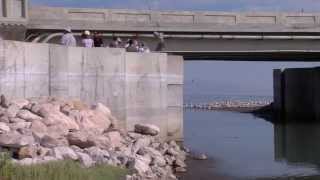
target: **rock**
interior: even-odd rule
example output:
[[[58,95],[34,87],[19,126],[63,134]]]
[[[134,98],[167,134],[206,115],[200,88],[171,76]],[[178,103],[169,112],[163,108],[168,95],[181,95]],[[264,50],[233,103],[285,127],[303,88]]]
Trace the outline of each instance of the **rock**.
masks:
[[[175,166],[178,167],[186,168],[187,166],[185,162],[179,159],[176,159],[174,163]]]
[[[67,142],[66,138],[62,137],[57,138],[49,136],[50,135],[44,135],[42,139],[41,137],[41,143],[40,141],[41,146],[48,148],[52,148],[60,146],[68,146],[68,140]]]
[[[142,148],[145,147],[149,146],[151,143],[151,139],[147,137],[143,138],[141,138],[136,141],[133,146],[133,152],[136,153]]]
[[[28,146],[20,148],[18,152],[18,156],[20,160],[22,159],[29,158],[33,158],[37,156],[37,149],[35,147],[31,146]]]
[[[76,153],[70,148],[66,146],[62,147],[57,147],[53,148],[53,155],[56,159],[63,160],[78,160],[78,157]]]
[[[25,120],[31,122],[35,120],[39,120],[43,119],[39,116],[27,110],[21,110],[17,113],[17,117]]]
[[[51,149],[43,147],[39,147],[37,150],[37,155],[41,157],[45,157],[51,154],[52,154]]]
[[[135,132],[138,133],[146,135],[156,136],[157,135],[160,133],[160,129],[157,126],[148,124],[136,124],[134,128]]]
[[[1,134],[0,135],[0,146],[4,147],[15,148],[20,148],[28,145],[32,145],[34,142],[34,138],[31,136],[21,135],[20,133],[16,132],[7,132],[9,133]]]
[[[9,118],[13,118],[17,116],[17,114],[20,110],[21,108],[17,105],[13,104],[9,106],[6,111],[7,115]]]
[[[175,172],[178,173],[184,173],[188,171],[183,167],[177,167],[176,169],[175,167]]]
[[[9,118],[9,122],[11,123],[15,123],[26,122],[24,119],[13,117],[15,118]]]
[[[10,128],[6,123],[0,122],[0,133],[5,133],[10,131]]]
[[[192,159],[197,160],[206,160],[209,158],[204,154],[191,153],[190,156]]]
[[[111,123],[107,115],[103,111],[95,110],[84,110],[79,112],[81,117],[81,121],[77,121],[77,122],[82,129],[87,129],[89,132],[90,130],[96,132],[97,134],[101,134],[105,131],[110,127]]]
[[[80,163],[82,164],[87,168],[92,167],[94,164],[94,162],[91,157],[87,154],[79,152],[75,153],[78,155]]]
[[[0,122],[6,123],[10,123],[10,117],[9,119],[8,115],[4,114],[0,114]]]
[[[84,148],[88,148],[94,146],[95,144],[94,142],[89,140],[88,137],[89,136],[86,132],[82,131],[78,131],[76,132],[72,132],[68,134],[67,139],[70,145],[74,145],[84,149]]]
[[[168,154],[174,156],[178,156],[179,155],[179,151],[178,151],[174,148],[172,147],[168,149],[167,152]]]
[[[139,156],[135,158],[133,162],[129,165],[129,169],[131,169],[138,173],[139,175],[143,175],[149,171],[151,170],[148,163],[147,162],[143,157]]]
[[[20,109],[21,109],[29,104],[29,101],[26,99],[13,99],[15,100],[11,100],[11,105],[15,105],[16,106]],[[10,109],[10,106],[9,107]]]
[[[89,109],[89,107],[81,101],[79,100],[74,100],[71,102],[70,103],[73,107],[75,109],[80,111],[84,110]]]
[[[41,109],[39,111],[39,115],[45,119],[43,121],[45,125],[50,126],[58,126],[62,127],[67,130],[78,130],[80,129],[78,124],[72,119],[61,112],[60,113],[60,108],[61,107],[50,104],[43,104],[42,106],[41,104]]]
[[[151,156],[152,158],[152,164],[155,165],[162,167],[166,166],[166,160],[165,160],[163,155],[160,152],[153,148],[149,147],[145,147],[141,149],[140,149],[138,153],[139,154],[147,154]]]
[[[143,137],[144,136],[138,133],[130,132],[128,132],[127,135],[134,140],[136,140]]]
[[[14,130],[25,129],[29,129],[31,126],[31,122],[27,122],[23,121],[25,122],[21,122],[13,123],[9,124],[11,129]]]
[[[110,149],[111,147],[110,139],[107,137],[103,135],[98,135],[94,136],[90,136],[89,139],[89,140],[94,143],[94,146],[104,149]]]
[[[123,139],[118,131],[111,131],[113,132],[109,132],[104,135],[109,139],[110,144],[112,148],[121,147],[123,146],[122,141],[123,143]]]
[[[110,156],[109,152],[101,149],[97,147],[93,147],[85,149],[85,151],[93,160],[94,161],[98,163],[98,164],[102,164],[106,162],[110,157]]]
[[[44,137],[44,135],[48,133],[48,129],[46,125],[39,120],[34,120],[31,124],[31,131],[39,137],[40,139]]]

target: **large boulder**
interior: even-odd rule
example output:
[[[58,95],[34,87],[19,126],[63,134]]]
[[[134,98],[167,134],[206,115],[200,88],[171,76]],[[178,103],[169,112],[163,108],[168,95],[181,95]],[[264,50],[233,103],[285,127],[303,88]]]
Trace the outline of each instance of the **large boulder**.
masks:
[[[148,135],[155,136],[159,134],[160,132],[160,128],[154,125],[148,124],[137,124],[134,126],[134,130],[137,134],[138,133],[145,135]]]
[[[84,149],[84,148],[88,148],[94,146],[95,144],[94,142],[90,140],[88,133],[84,131],[78,131],[76,132],[72,132],[68,134],[67,139],[70,145],[74,145]]]
[[[3,147],[16,148],[20,148],[28,145],[32,145],[35,142],[33,136],[23,135],[20,134],[20,133],[13,131],[14,132],[9,132],[4,134],[0,134],[0,146]]]
[[[46,104],[42,104],[40,109],[38,113],[39,113],[40,116],[44,118],[44,121],[43,121],[45,125],[50,126],[58,125],[62,126],[66,129],[71,130],[78,130],[80,129],[78,124],[71,118],[60,112],[60,108],[59,106],[48,103]]]

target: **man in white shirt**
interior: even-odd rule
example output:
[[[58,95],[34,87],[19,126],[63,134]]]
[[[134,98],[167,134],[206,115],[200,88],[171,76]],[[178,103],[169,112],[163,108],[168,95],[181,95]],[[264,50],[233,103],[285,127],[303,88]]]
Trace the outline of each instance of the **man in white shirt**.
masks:
[[[64,34],[61,39],[61,44],[67,46],[76,46],[76,40],[70,28],[66,28]]]

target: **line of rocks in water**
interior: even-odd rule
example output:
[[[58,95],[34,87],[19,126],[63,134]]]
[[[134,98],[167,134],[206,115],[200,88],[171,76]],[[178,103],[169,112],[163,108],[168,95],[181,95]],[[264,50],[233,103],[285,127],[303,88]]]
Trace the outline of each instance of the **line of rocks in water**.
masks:
[[[243,109],[258,108],[266,106],[271,104],[273,102],[271,101],[266,100],[256,101],[245,101],[233,100],[229,100],[227,101],[220,101],[205,103],[187,103],[183,105],[184,109],[206,110],[226,110],[231,109],[229,110],[236,109]]]
[[[34,98],[8,101],[5,96],[1,96],[0,105],[0,152],[9,152],[14,163],[25,166],[46,163],[53,161],[72,160],[80,162],[83,166],[87,168],[102,164],[111,165],[130,169],[135,173],[127,176],[127,180],[158,179],[168,180],[177,178],[175,172],[185,172],[187,166],[185,162],[188,152],[182,149],[175,141],[163,142],[156,136],[160,133],[160,129],[154,125],[136,124],[134,132],[125,132],[117,128],[117,120],[112,115],[109,109],[100,103],[90,107],[79,101],[66,100],[61,98],[45,97]],[[204,155],[194,157],[200,159],[207,159]]]

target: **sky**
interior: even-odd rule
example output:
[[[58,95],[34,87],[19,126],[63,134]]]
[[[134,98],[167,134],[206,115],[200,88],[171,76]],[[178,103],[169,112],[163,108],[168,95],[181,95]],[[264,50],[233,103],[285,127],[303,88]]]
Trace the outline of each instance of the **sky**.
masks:
[[[56,6],[79,7],[109,8],[134,9],[150,9],[173,10],[196,10],[229,11],[285,11],[302,12],[300,11],[309,12],[314,12],[320,10],[320,0],[31,0],[32,5],[47,6]]]

